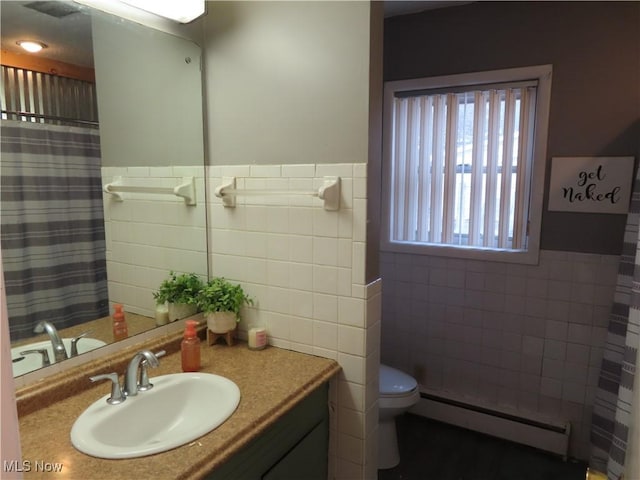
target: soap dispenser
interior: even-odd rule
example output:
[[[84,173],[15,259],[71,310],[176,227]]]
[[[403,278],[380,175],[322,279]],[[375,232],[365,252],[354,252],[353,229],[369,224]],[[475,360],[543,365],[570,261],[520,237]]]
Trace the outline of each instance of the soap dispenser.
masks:
[[[114,341],[122,340],[128,337],[128,328],[126,322],[122,304],[115,304],[114,307],[115,310],[113,314],[113,333]]]
[[[201,361],[200,346],[200,341],[197,336],[196,327],[199,322],[192,320],[186,320],[185,325],[184,337],[181,343],[181,352],[182,368],[183,372],[194,372],[199,370]]]

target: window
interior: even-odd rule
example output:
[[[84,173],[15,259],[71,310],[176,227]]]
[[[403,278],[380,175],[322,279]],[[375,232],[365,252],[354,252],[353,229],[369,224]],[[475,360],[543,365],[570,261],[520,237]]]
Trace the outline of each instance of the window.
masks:
[[[527,263],[537,262],[544,179],[547,122],[550,92],[551,65],[479,73],[389,82],[385,86],[385,218],[386,224],[383,248],[388,250]]]

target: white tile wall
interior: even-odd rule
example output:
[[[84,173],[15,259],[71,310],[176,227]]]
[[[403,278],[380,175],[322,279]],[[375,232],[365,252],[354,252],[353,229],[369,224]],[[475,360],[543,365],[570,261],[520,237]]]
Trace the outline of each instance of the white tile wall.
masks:
[[[103,168],[103,183],[111,182],[115,176],[121,176],[127,185],[174,186],[185,176],[196,176],[197,207],[186,207],[181,199],[166,195],[124,194],[125,202],[116,202],[105,193],[105,217],[110,301],[125,304],[127,310],[153,316],[154,306],[152,294],[170,270],[196,273],[204,278],[207,274],[206,242],[195,241],[209,235],[209,264],[212,274],[240,282],[258,302],[242,314],[241,330],[254,321],[267,325],[272,345],[338,360],[344,371],[330,384],[330,477],[336,479],[377,478],[378,374],[380,351],[382,296],[381,280],[365,285],[366,219],[366,164],[324,164],[320,165],[274,165],[210,167],[206,183],[201,167],[158,167]],[[212,192],[224,176],[238,176],[238,188],[272,188],[280,190],[304,190],[320,187],[323,176],[342,176],[341,210],[337,212],[324,211],[321,200],[296,196],[239,198],[237,208],[224,208]],[[206,227],[204,198],[205,182],[208,189],[208,232]]]
[[[126,193],[122,194],[124,201],[118,202],[108,194],[104,194],[104,208],[109,299],[111,303],[122,303],[128,311],[150,316],[154,316],[155,302],[152,295],[171,270],[178,272],[194,272],[206,280],[207,274],[205,194],[204,171],[203,166],[183,167],[103,167],[102,172],[103,184],[110,183],[117,176],[122,177],[123,185],[171,187],[179,185],[184,177],[194,176],[196,180],[196,206],[186,206],[181,198],[166,194]]]
[[[240,324],[241,336],[250,322],[260,322],[267,326],[271,345],[334,359],[340,363],[343,371],[332,385],[330,456],[330,476],[337,479],[377,478],[377,410],[381,301],[381,282],[365,285],[366,191],[366,166],[358,164],[253,165],[208,167],[209,225],[209,258],[211,273],[241,283],[246,291],[257,300],[255,307],[247,309]],[[238,196],[236,208],[225,208],[213,192],[225,176],[236,176],[237,188],[300,191],[316,189],[322,184],[324,176],[341,176],[341,207],[339,211],[325,211],[321,199],[295,195],[261,196]]]
[[[388,253],[383,253],[381,269],[385,287],[383,298],[382,353],[383,361],[413,374],[424,388],[462,397],[469,401],[496,409],[520,412],[524,414],[572,421],[570,455],[588,460],[590,419],[610,309],[613,300],[619,257],[565,252],[542,251],[539,266],[529,266],[482,262]]]

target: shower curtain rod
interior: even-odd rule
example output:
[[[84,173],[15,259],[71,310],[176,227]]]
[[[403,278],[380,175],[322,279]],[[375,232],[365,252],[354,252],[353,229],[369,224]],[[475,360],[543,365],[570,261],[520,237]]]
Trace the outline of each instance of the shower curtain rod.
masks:
[[[12,111],[2,109],[1,112],[2,114],[28,117],[40,119],[61,121],[83,125],[99,126],[99,122],[87,120],[77,119],[66,117],[34,113],[30,112]]]

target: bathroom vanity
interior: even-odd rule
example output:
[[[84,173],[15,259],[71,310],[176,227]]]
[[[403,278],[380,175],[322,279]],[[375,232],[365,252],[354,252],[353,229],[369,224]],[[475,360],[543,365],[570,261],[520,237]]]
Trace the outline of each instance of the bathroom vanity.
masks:
[[[18,467],[23,469],[24,478],[52,478],[52,469],[59,469],[54,478],[65,479],[89,478],[93,480],[118,478],[193,479],[280,478],[281,472],[306,478],[326,478],[329,423],[328,383],[341,369],[335,361],[272,347],[259,351],[249,350],[244,342],[231,347],[221,344],[209,346],[202,342],[202,371],[224,376],[237,384],[241,393],[240,403],[229,419],[214,430],[190,443],[162,453],[139,458],[112,460],[91,457],[80,452],[72,446],[69,433],[76,418],[92,403],[110,392],[107,383],[91,384],[88,376],[115,371],[121,375],[132,355],[140,349],[167,350],[167,355],[161,358],[159,367],[149,370],[150,377],[180,372],[179,334],[132,347],[112,358],[103,359],[48,379],[42,383],[26,387],[17,392],[17,397],[23,460]]]

